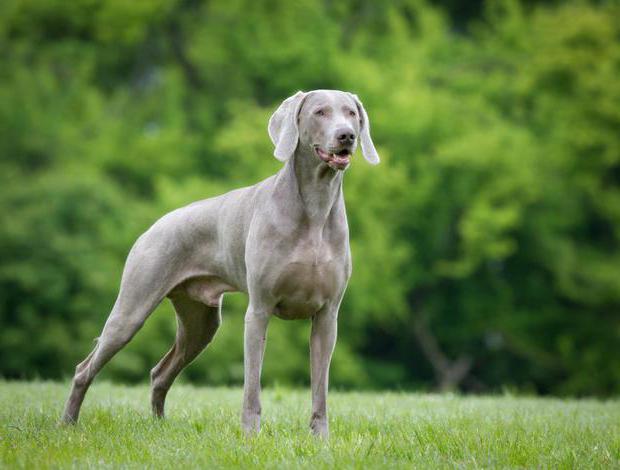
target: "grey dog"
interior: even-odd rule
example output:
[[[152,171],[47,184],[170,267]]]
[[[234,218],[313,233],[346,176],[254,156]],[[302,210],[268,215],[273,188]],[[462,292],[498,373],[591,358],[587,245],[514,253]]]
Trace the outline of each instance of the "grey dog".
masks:
[[[285,164],[278,173],[255,185],[191,204],[171,212],[160,219],[137,240],[127,258],[117,299],[94,349],[76,369],[63,417],[65,423],[76,423],[86,391],[98,372],[132,338],[159,303],[166,297],[170,298],[176,311],[178,328],[175,342],[171,349],[151,371],[153,413],[163,417],[166,394],[176,377],[212,340],[221,322],[221,302],[224,292],[241,291],[249,293],[249,303],[245,317],[244,352],[244,384],[242,427],[247,434],[260,430],[260,377],[268,322],[272,315],[285,319],[311,319],[311,369],[312,413],[310,426],[314,434],[328,436],[327,399],[329,367],[336,339],[338,310],[351,272],[351,260],[348,227],[342,190],[343,171],[347,168],[359,141],[363,155],[370,164],[380,163],[370,135],[367,113],[357,96],[343,91],[318,90],[309,92],[299,92],[282,102],[269,120],[268,133],[275,146],[274,156]]]

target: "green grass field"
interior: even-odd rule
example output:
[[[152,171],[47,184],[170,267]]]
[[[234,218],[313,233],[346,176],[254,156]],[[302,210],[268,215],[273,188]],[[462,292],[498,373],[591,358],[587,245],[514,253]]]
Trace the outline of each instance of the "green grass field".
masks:
[[[455,467],[482,468],[620,468],[620,401],[568,400],[504,396],[488,397],[400,393],[354,393],[330,392],[331,439],[326,443],[310,436],[307,428],[310,407],[309,392],[304,390],[268,389],[263,392],[263,428],[259,437],[244,439],[239,424],[241,389],[203,388],[177,384],[169,395],[166,421],[158,421],[150,418],[148,386],[133,387],[96,383],[86,398],[79,425],[72,427],[58,426],[58,419],[69,384],[48,383],[0,382],[0,468],[118,467],[197,468],[257,467],[272,468],[451,468]]]

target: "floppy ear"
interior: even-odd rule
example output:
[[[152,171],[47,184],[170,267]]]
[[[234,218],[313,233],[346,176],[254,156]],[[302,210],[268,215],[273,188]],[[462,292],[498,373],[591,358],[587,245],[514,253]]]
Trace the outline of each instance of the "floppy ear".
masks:
[[[364,157],[370,164],[374,165],[378,164],[380,160],[370,135],[370,123],[365,109],[358,97],[354,94],[350,94],[354,100],[358,109],[358,113],[360,117],[360,141],[362,153]]]
[[[299,138],[298,123],[298,116],[306,93],[299,91],[296,94],[284,100],[271,117],[268,126],[268,132],[271,139],[275,146],[274,155],[277,159],[284,162],[288,160],[294,152],[297,146]]]

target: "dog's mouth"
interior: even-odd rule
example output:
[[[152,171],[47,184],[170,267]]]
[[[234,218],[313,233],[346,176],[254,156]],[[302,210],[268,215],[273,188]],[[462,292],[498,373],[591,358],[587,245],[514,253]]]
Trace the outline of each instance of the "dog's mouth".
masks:
[[[326,163],[331,167],[338,170],[343,170],[347,168],[350,163],[351,155],[351,150],[346,148],[335,152],[330,153],[322,149],[318,146],[314,147],[315,152],[320,159]]]

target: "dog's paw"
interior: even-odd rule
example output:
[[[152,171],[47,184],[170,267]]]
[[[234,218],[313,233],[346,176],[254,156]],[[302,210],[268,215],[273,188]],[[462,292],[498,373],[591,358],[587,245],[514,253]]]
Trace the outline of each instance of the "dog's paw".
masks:
[[[244,413],[242,417],[242,426],[245,436],[253,436],[259,433],[260,429],[260,414],[254,413]]]
[[[313,417],[311,420],[310,427],[312,434],[323,439],[329,439],[329,427],[326,419],[321,419]]]

